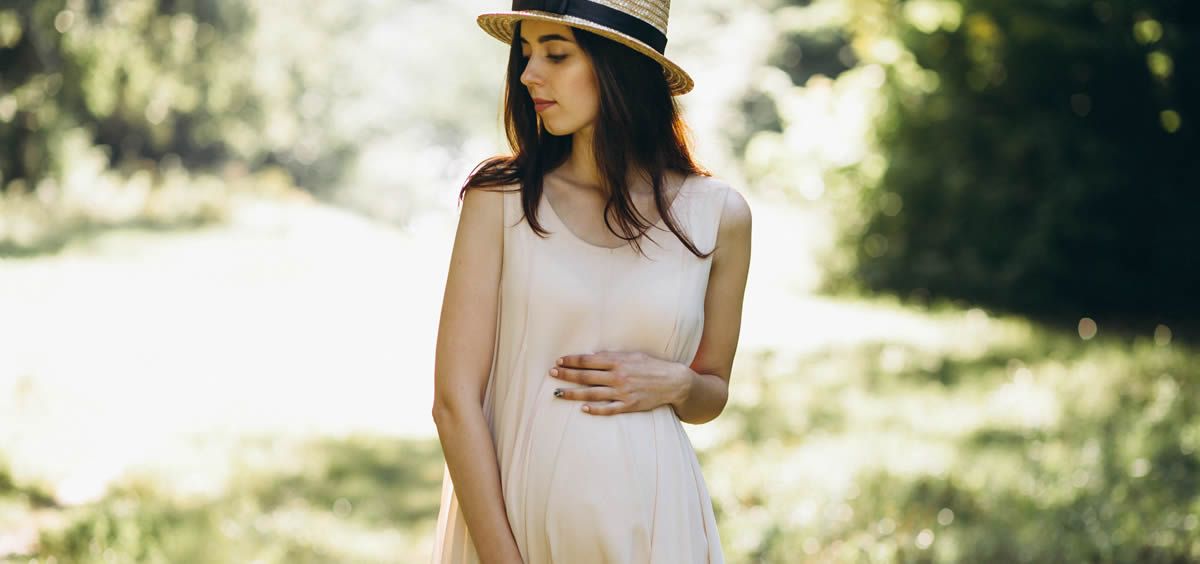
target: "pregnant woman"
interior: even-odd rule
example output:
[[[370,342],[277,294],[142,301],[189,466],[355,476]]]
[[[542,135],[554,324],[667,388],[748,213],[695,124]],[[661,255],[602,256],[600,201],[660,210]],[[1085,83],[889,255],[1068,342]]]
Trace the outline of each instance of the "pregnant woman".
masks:
[[[482,14],[477,21],[486,32],[510,45],[504,115],[512,155],[487,159],[473,171],[459,195],[462,200],[437,337],[433,415],[447,461],[433,555],[434,563],[574,564],[609,563],[718,563],[724,561],[711,501],[698,461],[681,423],[700,424],[713,420],[724,409],[738,336],[751,247],[751,213],[742,195],[693,162],[675,97],[692,89],[691,77],[664,56],[669,0],[515,0],[512,11]]]

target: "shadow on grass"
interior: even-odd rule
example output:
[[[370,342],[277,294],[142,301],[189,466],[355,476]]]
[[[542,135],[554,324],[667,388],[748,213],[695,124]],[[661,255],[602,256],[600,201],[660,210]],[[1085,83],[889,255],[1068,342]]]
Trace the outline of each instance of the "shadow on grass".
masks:
[[[1200,375],[1200,350],[1112,340],[1085,341],[1038,326],[1024,343],[1007,341],[970,357],[882,342],[826,348],[785,366],[772,351],[745,358],[736,375],[729,405],[716,423],[719,437],[701,453],[728,562],[1115,562],[1180,563],[1200,560]],[[219,495],[197,500],[181,499],[150,481],[127,481],[95,505],[58,509],[44,493],[29,493],[0,474],[0,490],[65,516],[65,525],[43,532],[37,552],[21,557],[62,562],[427,562],[438,506],[443,461],[437,440],[396,440],[367,437],[294,443],[266,437],[241,441],[235,450],[233,476]],[[1057,417],[1011,418],[1008,409],[1040,409],[1050,397]],[[1079,389],[1095,395],[1092,402],[1080,402]]]
[[[0,501],[23,505],[36,509],[57,507],[58,505],[52,494],[45,487],[35,484],[18,484],[12,476],[7,464],[0,460]]]
[[[61,510],[63,526],[42,531],[34,553],[7,556],[61,562],[344,562],[396,562],[425,561],[428,557],[426,541],[438,510],[443,460],[437,440],[399,440],[371,437],[291,443],[268,437],[247,439],[235,446],[232,477],[221,494],[192,500],[175,494],[162,484],[146,479],[131,479],[115,485],[104,498],[93,504]]]
[[[1050,327],[1037,326],[1027,341],[953,359],[905,345],[878,343],[828,349],[802,356],[794,370],[773,372],[770,353],[751,361],[735,375],[740,391],[718,421],[727,426],[702,459],[705,465],[737,479],[714,476],[711,482],[728,559],[732,562],[1078,562],[1179,563],[1200,561],[1200,369],[1200,352],[1177,343],[1169,348],[1115,338],[1088,342]],[[1020,410],[1023,386],[1029,386],[1032,407],[1052,393],[1059,416],[1026,424],[990,403],[999,394]],[[886,371],[879,359],[887,346],[907,361]],[[1104,400],[1081,407],[1075,392],[1087,389]],[[951,453],[930,463],[921,462],[929,454]]]
[[[68,228],[61,228],[31,244],[24,244],[5,239],[0,239],[0,258],[13,259],[35,258],[59,253],[70,244],[80,244],[117,230],[133,231],[151,234],[191,230],[215,224],[221,220],[218,214],[172,220],[161,220],[142,218],[116,224],[91,221],[78,223]]]
[[[261,475],[250,475],[231,489],[256,499],[265,508],[281,507],[294,500],[301,500],[310,506],[338,511],[345,507],[348,517],[365,525],[387,527],[392,526],[409,527],[436,517],[439,507],[441,482],[443,469],[441,448],[437,440],[407,441],[390,445],[384,441],[360,438],[348,440],[327,439],[305,445],[299,455],[309,464],[308,468]]]

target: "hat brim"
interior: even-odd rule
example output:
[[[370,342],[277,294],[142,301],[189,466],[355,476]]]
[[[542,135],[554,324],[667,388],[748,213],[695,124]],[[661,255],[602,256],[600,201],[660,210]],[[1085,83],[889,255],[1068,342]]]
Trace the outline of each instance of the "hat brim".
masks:
[[[477,23],[485,32],[504,43],[511,44],[516,21],[527,19],[558,23],[592,32],[627,46],[653,59],[661,65],[672,95],[676,96],[684,94],[692,90],[694,83],[690,76],[676,64],[644,43],[619,31],[573,16],[533,10],[521,11],[492,12],[481,14],[477,17]]]

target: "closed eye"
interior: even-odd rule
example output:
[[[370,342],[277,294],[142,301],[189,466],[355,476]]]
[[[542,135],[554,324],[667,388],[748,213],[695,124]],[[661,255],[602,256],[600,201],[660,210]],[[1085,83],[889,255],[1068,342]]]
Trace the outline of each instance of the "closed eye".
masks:
[[[568,55],[546,55],[546,58],[554,62],[560,62],[568,57]],[[531,56],[523,53],[521,56],[524,61],[528,61],[531,57]]]

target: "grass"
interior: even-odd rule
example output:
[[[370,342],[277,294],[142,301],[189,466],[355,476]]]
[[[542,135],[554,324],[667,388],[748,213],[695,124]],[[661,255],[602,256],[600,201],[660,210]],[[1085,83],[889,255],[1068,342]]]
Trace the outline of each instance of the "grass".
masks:
[[[1148,338],[1098,338],[1089,340],[1033,326],[1026,339],[1001,339],[975,354],[936,353],[885,343],[868,343],[854,349],[807,354],[788,371],[772,369],[780,363],[767,353],[739,371],[740,382],[722,419],[722,435],[705,451],[705,465],[722,518],[722,531],[737,562],[1184,562],[1200,557],[1200,441],[1198,354],[1190,348],[1159,344]]]
[[[182,495],[168,487],[170,481],[161,476],[130,476],[116,484],[101,501],[76,507],[53,509],[60,514],[56,527],[43,531],[33,553],[8,555],[9,561],[106,562],[405,562],[422,560],[438,507],[443,466],[437,441],[352,437],[334,440],[288,441],[273,437],[242,438],[229,446],[230,479],[218,496]],[[9,500],[21,495],[19,488],[4,494]]]
[[[156,233],[193,229],[227,221],[235,198],[251,196],[278,196],[306,197],[281,170],[270,168],[253,173],[240,166],[229,165],[220,175],[191,173],[179,167],[160,167],[151,163],[131,171],[107,170],[89,154],[74,172],[60,183],[53,179],[43,180],[37,192],[27,190],[23,181],[16,182],[21,188],[0,192],[0,259],[26,259],[59,253],[74,245],[84,244],[114,230],[132,230]]]
[[[987,329],[941,348],[872,341],[791,355],[769,350],[739,357],[730,404],[714,425],[689,428],[697,441],[729,562],[1185,562],[1200,558],[1200,393],[1199,354],[1192,348],[1145,337],[1098,336],[1088,340],[1013,318],[996,319],[974,310],[929,314],[943,324],[973,323]],[[365,436],[307,441],[265,437],[231,442],[229,480],[216,496],[179,497],[160,485],[164,477],[129,477],[96,503],[70,508],[55,507],[51,496],[0,479],[7,505],[57,514],[29,554],[9,555],[10,561],[71,562],[427,562],[440,491],[442,460],[436,439],[404,440]]]
[[[427,429],[429,388],[428,374],[441,285],[437,277],[412,278],[411,271],[442,272],[455,223],[440,219],[408,234],[310,203],[234,198],[230,224],[167,235],[126,229],[74,239],[61,250],[6,259],[8,298],[1,308],[23,322],[0,332],[13,353],[1,358],[0,395],[0,450],[13,464],[0,472],[0,562],[428,562],[443,470],[439,444]],[[729,405],[714,423],[687,428],[701,457],[728,562],[1183,562],[1200,560],[1200,353],[1192,329],[1099,321],[1096,336],[1085,339],[1073,324],[1050,324],[951,303],[921,309],[886,297],[822,298],[786,286],[789,280],[810,278],[785,237],[767,237],[755,248],[760,257],[747,297],[744,339],[734,371]],[[767,233],[795,235],[795,217],[761,206],[756,220]],[[58,324],[46,311],[72,311],[72,323]]]

